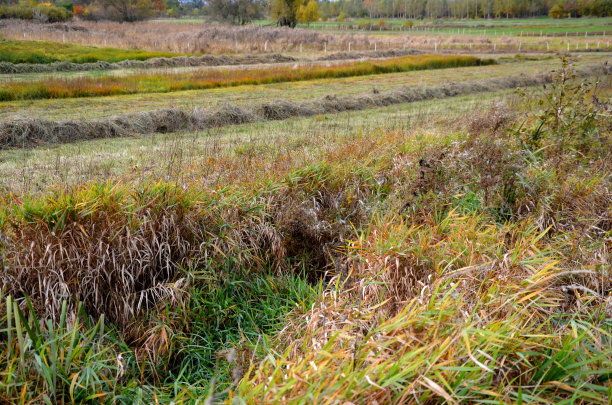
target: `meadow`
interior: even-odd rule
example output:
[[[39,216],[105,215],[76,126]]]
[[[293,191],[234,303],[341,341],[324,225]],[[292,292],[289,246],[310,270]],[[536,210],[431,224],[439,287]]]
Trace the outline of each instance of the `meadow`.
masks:
[[[409,29],[405,19],[371,19],[363,18],[340,22],[321,22],[299,25],[300,28],[315,29],[360,29],[359,26],[372,23],[372,30],[377,30],[376,23],[380,20],[384,21],[378,29],[385,31],[402,32],[408,29],[415,30],[436,29],[436,32],[453,34],[457,33],[457,29],[461,28],[461,33],[470,34],[483,34],[483,29],[493,30],[492,35],[520,35],[521,31],[525,35],[560,35],[581,33],[600,34],[605,33],[612,34],[612,18],[608,17],[602,18],[580,18],[555,20],[550,18],[540,17],[541,18],[517,19],[482,19],[478,20],[468,19],[438,19],[408,20],[413,23]],[[262,20],[255,22],[264,25],[271,22]]]
[[[0,400],[8,403],[243,404],[472,403],[607,404],[612,394],[612,273],[610,246],[612,227],[612,128],[610,52],[554,53],[540,47],[529,54],[480,50],[429,54],[408,49],[395,31],[383,35],[397,54],[383,58],[369,48],[375,36],[349,37],[370,52],[347,54],[347,35],[312,27],[301,30],[213,26],[194,29],[189,21],[152,21],[132,24],[83,23],[92,30],[74,32],[70,44],[104,32],[108,43],[118,31],[134,33],[111,44],[123,49],[162,49],[188,53],[174,45],[215,29],[221,45],[196,47],[211,64],[156,69],[132,65],[106,70],[5,74],[0,81],[0,92],[14,98],[0,102],[0,380]],[[241,54],[217,55],[230,32],[254,37],[238,46]],[[26,97],[27,91],[54,87],[66,98]],[[298,49],[305,35],[328,43],[329,49]],[[607,25],[608,19],[570,21],[586,26]],[[495,24],[519,26],[539,21],[508,20]],[[270,60],[274,45],[291,50]],[[51,25],[36,29],[57,41]],[[483,21],[449,21],[444,24],[487,24]],[[85,83],[92,93],[77,93]]]
[[[299,81],[328,78],[338,78],[356,76],[469,66],[478,66],[496,63],[492,59],[485,60],[470,56],[434,55],[418,55],[386,60],[377,62],[356,62],[325,66],[284,67],[273,68],[240,70],[209,70],[197,71],[190,74],[143,74],[126,76],[110,76],[91,78],[61,79],[47,79],[36,81],[15,81],[5,82],[0,93],[0,101],[90,97],[142,93],[160,93],[185,90],[193,90],[244,85]]]

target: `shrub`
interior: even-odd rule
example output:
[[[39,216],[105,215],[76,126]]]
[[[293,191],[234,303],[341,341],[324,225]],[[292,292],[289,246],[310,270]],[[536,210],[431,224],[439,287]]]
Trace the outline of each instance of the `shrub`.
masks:
[[[86,9],[81,6],[77,5],[73,6],[73,13],[74,15],[79,17],[83,17],[86,11]]]
[[[37,19],[44,22],[60,22],[69,20],[73,17],[73,13],[65,8],[63,7],[56,7],[49,3],[44,3],[35,6],[31,5],[4,6],[0,7],[0,19],[12,18],[19,19],[26,19],[28,20]]]
[[[549,16],[552,18],[558,19],[563,17],[564,13],[563,14],[563,9],[559,4],[555,4],[549,11]]]
[[[571,57],[564,55],[561,59],[561,68],[557,71],[553,71],[551,75],[552,82],[548,85],[543,85],[543,91],[535,102],[540,109],[528,116],[528,125],[521,126],[516,132],[520,139],[533,150],[538,150],[547,143],[554,147],[555,151],[562,153],[569,149],[578,149],[585,153],[595,145],[601,146],[602,139],[598,136],[600,132],[596,130],[610,120],[610,113],[607,106],[597,101],[596,94],[599,86],[598,82],[593,84],[586,80],[582,81],[578,80]],[[523,97],[527,98],[524,92]]]

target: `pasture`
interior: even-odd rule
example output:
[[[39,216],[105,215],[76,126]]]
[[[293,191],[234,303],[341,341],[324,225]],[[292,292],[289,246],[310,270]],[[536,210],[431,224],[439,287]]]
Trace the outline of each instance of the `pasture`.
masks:
[[[402,20],[387,20],[378,31],[358,28],[371,20],[316,23],[294,29],[270,27],[267,21],[232,27],[191,18],[125,24],[85,21],[51,24],[0,21],[0,194],[0,400],[9,403],[338,403],[608,403],[612,392],[612,171],[612,50],[607,48],[612,18],[415,21],[409,30]]]

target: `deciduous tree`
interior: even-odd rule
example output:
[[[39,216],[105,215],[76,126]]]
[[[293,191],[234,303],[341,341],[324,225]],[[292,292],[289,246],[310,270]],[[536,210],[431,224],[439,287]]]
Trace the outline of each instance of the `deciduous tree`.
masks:
[[[299,7],[297,14],[297,18],[298,22],[310,24],[312,22],[318,21],[320,17],[317,0],[310,0],[307,4]]]
[[[298,21],[297,16],[298,11],[300,6],[304,6],[305,0],[271,0],[270,7],[270,14],[273,19],[277,21],[277,24],[284,26],[295,27]]]
[[[99,0],[98,3],[104,11],[104,17],[120,21],[132,22],[150,18],[154,13],[154,5],[152,0]]]
[[[209,0],[208,2],[210,16],[217,20],[240,24],[245,24],[255,19],[263,16],[264,4],[259,0]]]

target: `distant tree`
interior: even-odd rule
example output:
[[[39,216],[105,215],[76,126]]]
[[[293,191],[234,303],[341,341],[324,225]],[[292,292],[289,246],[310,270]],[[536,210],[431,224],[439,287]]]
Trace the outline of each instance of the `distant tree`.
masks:
[[[264,6],[260,0],[208,0],[208,8],[210,16],[216,20],[240,24],[246,24],[254,19],[262,17],[263,15]]]
[[[164,0],[165,9],[167,14],[169,15],[176,16],[180,14],[181,10],[181,3],[177,0]]]
[[[297,16],[298,11],[300,6],[304,6],[305,0],[271,0],[270,5],[270,14],[272,18],[276,20],[278,25],[283,26],[295,27],[298,21]]]
[[[146,19],[152,17],[154,14],[154,5],[153,0],[98,0],[98,4],[101,10],[99,12],[101,13],[100,17],[119,21],[132,22]]]
[[[344,11],[341,11],[336,19],[336,21],[341,22],[345,21],[348,16]]]
[[[305,5],[301,5],[298,10],[296,17],[297,17],[298,22],[305,23],[309,24],[309,23],[317,21],[320,19],[320,13],[318,8],[318,4],[317,0],[311,0]]]
[[[549,16],[552,18],[558,19],[562,17],[564,15],[563,10],[563,9],[559,4],[555,4],[549,11]]]

